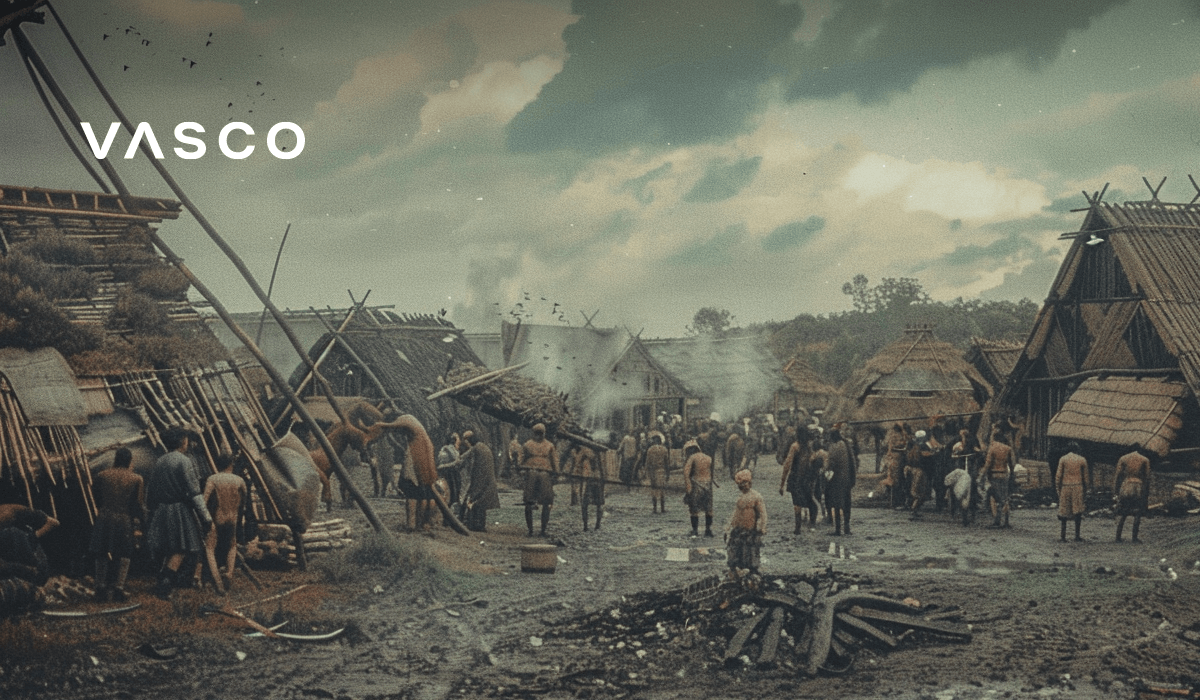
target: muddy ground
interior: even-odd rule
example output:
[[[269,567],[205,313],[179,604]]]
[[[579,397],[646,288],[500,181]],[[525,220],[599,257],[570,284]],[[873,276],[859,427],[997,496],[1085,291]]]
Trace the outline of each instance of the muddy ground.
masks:
[[[717,538],[692,539],[678,492],[671,495],[667,514],[651,514],[648,493],[610,486],[603,528],[584,534],[577,508],[569,508],[569,487],[560,483],[548,540],[561,546],[554,574],[521,573],[520,545],[544,540],[526,538],[518,491],[504,491],[487,533],[464,538],[447,529],[401,536],[401,545],[380,551],[405,563],[374,568],[343,554],[315,555],[309,571],[260,571],[261,593],[241,577],[226,601],[209,591],[181,590],[167,603],[148,596],[149,579],[133,582],[140,609],[119,615],[68,620],[33,614],[0,623],[0,698],[313,698],[604,697],[689,698],[729,697],[956,698],[1136,697],[1150,686],[1173,684],[1200,689],[1200,564],[1200,517],[1147,519],[1142,526],[1142,545],[1112,543],[1115,523],[1108,517],[1085,518],[1082,543],[1059,543],[1055,510],[1044,506],[1015,510],[1010,531],[961,526],[942,514],[927,513],[919,522],[877,504],[873,474],[861,474],[851,537],[834,538],[828,525],[793,537],[790,501],[778,494],[779,467],[764,455],[754,483],[768,502],[769,529],[763,550],[764,586],[782,588],[831,568],[844,585],[917,601],[928,611],[961,606],[974,638],[965,643],[914,634],[892,651],[867,646],[847,673],[807,678],[798,671],[793,638],[785,637],[779,664],[768,667],[742,661],[722,663],[736,621],[758,611],[743,605],[706,613],[680,607],[679,593],[686,585],[725,571],[719,535],[737,492],[727,480],[716,492]],[[241,609],[264,623],[290,622],[283,630],[323,632],[347,626],[347,632],[335,642],[308,643],[246,638],[241,621],[201,612],[207,602],[241,605],[307,584],[287,597]],[[373,499],[373,505],[393,530],[402,531],[402,500]],[[352,520],[358,542],[370,542],[370,530],[360,513],[335,509],[334,515]],[[668,550],[703,550],[682,561],[667,561]],[[174,658],[157,660],[147,643]],[[97,610],[98,606],[74,603],[70,609]]]

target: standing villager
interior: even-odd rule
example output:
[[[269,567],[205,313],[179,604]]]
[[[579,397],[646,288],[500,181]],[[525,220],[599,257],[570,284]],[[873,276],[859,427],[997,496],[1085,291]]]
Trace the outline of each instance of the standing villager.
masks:
[[[465,431],[462,442],[468,451],[463,455],[463,464],[469,480],[466,491],[464,512],[466,519],[465,525],[469,530],[486,533],[487,511],[501,507],[497,490],[494,458],[490,446],[479,438],[473,431]]]
[[[724,445],[723,454],[723,459],[732,479],[736,473],[746,467],[746,443],[735,424],[730,423],[729,428],[729,434]]]
[[[125,587],[134,551],[134,534],[135,522],[145,529],[147,520],[144,479],[131,469],[132,452],[123,446],[116,451],[112,466],[95,475],[93,488],[98,512],[89,542],[89,553],[94,557],[96,593],[96,600],[103,602],[115,599],[121,601],[128,599]],[[109,587],[109,562],[117,563],[115,582]]]
[[[638,446],[636,438],[631,431],[625,434],[621,440],[617,449],[617,455],[619,462],[619,471],[618,478],[628,489],[632,483],[635,466],[635,462],[638,452]]]
[[[507,448],[507,461],[505,474],[506,478],[511,476],[514,471],[519,468],[522,451],[522,446],[514,430],[514,434],[509,441]]]
[[[1140,520],[1147,510],[1150,481],[1150,462],[1147,456],[1143,453],[1140,445],[1135,443],[1130,446],[1130,452],[1119,458],[1116,467],[1113,490],[1118,518],[1115,541],[1122,542],[1122,532],[1127,516],[1134,516],[1131,541],[1140,544],[1139,534]]]
[[[934,462],[937,456],[937,448],[924,430],[915,432],[913,447],[909,450],[907,460],[908,464],[905,468],[905,474],[910,487],[910,519],[916,519],[920,517],[920,509],[929,496],[930,490],[930,480],[935,471]]]
[[[825,467],[828,478],[826,485],[827,493],[826,500],[834,521],[836,535],[850,535],[851,503],[851,493],[856,482],[857,460],[850,443],[845,440],[841,432],[841,423],[829,430],[829,443]]]
[[[231,455],[223,454],[217,458],[218,473],[209,476],[205,484],[203,496],[212,518],[213,526],[206,535],[205,544],[206,555],[213,573],[217,590],[222,593],[231,587],[237,556],[237,535],[244,512],[243,506],[248,496],[248,488],[244,478],[234,473],[235,458]],[[219,580],[215,563],[224,559],[224,572]]]
[[[1001,432],[994,432],[991,443],[986,453],[982,470],[989,483],[988,496],[994,521],[988,526],[994,528],[1009,527],[1010,499],[1010,481],[1015,463],[1014,453],[1005,434]]]
[[[661,432],[655,431],[650,434],[650,445],[646,450],[643,457],[650,481],[653,512],[665,512],[665,496],[664,491],[669,479],[670,455],[668,448],[664,444],[664,436]]]
[[[449,492],[449,497],[446,504],[453,509],[456,505],[461,503],[460,496],[462,492],[462,466],[459,460],[460,452],[463,448],[461,439],[458,433],[452,433],[446,444],[441,447],[437,456],[437,470],[438,476],[446,481]]]
[[[589,507],[595,504],[596,510],[595,530],[600,530],[605,500],[605,484],[603,472],[598,462],[596,454],[591,448],[577,444],[572,446],[570,458],[572,465],[572,470],[579,480],[580,488],[580,501],[583,525],[583,531],[589,531]]]
[[[525,481],[523,499],[525,506],[525,518],[529,536],[533,536],[533,511],[536,505],[541,505],[541,524],[540,535],[545,536],[554,499],[553,478],[559,471],[556,448],[553,443],[546,439],[546,426],[540,423],[533,427],[533,437],[523,444],[521,467],[525,470]]]
[[[683,467],[683,476],[685,489],[684,500],[689,509],[692,537],[697,537],[699,517],[702,512],[705,516],[705,537],[714,537],[711,527],[713,519],[713,465],[712,458],[702,452],[698,443],[694,440],[689,440],[684,447],[685,463]]]
[[[727,564],[733,576],[737,577],[741,569],[749,570],[751,575],[758,575],[761,559],[761,546],[766,530],[767,518],[764,501],[761,495],[752,488],[752,473],[748,470],[742,470],[734,474],[733,479],[741,493],[735,504],[734,511],[725,531],[725,541],[727,545]]]
[[[810,528],[814,528],[817,522],[819,506],[815,496],[816,474],[813,463],[812,441],[805,435],[794,440],[784,459],[779,491],[781,496],[786,491],[791,494],[795,522],[793,535],[801,535],[805,519],[804,514],[807,509]]]
[[[1090,484],[1087,460],[1078,453],[1082,450],[1077,442],[1071,441],[1067,446],[1068,453],[1059,459],[1055,480],[1059,503],[1060,541],[1066,541],[1067,520],[1074,519],[1075,541],[1082,541],[1081,532],[1081,520],[1086,509],[1085,496]]]
[[[189,440],[187,431],[173,426],[162,433],[162,441],[168,452],[157,460],[146,488],[147,504],[152,513],[146,536],[150,552],[155,559],[162,562],[160,578],[154,589],[155,596],[166,599],[177,582],[186,555],[198,555],[203,550],[204,542],[203,534],[212,524],[191,460],[188,456]]]
[[[907,491],[904,477],[909,439],[900,423],[894,423],[886,438],[887,451],[884,457],[885,478],[882,483],[888,490],[891,504],[894,508],[903,506],[906,500]]]
[[[962,519],[964,526],[968,525],[978,506],[977,490],[978,474],[982,454],[978,440],[972,432],[963,428],[959,433],[959,438],[951,450],[951,458],[956,468],[948,474],[943,484],[949,489],[946,497],[950,498],[950,515],[954,517],[956,505],[962,507]],[[967,481],[959,483],[963,476],[956,473],[961,470]],[[961,488],[968,489],[965,495],[961,493]]]

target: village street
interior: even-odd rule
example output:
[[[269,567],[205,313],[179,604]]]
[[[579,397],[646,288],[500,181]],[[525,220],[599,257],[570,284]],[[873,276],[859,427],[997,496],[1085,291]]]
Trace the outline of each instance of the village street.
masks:
[[[686,585],[725,570],[720,534],[736,492],[727,479],[716,492],[716,539],[690,538],[686,512],[675,493],[666,514],[651,514],[648,494],[610,485],[603,528],[585,534],[565,484],[560,484],[548,540],[561,545],[555,574],[521,573],[519,546],[526,542],[519,490],[504,492],[488,533],[465,537],[439,526],[430,535],[399,534],[402,541],[422,543],[440,566],[436,573],[384,578],[372,573],[332,582],[322,555],[314,556],[310,574],[261,572],[269,589],[257,594],[242,579],[230,602],[249,601],[308,582],[305,593],[246,610],[266,621],[305,619],[324,629],[350,624],[351,631],[337,642],[321,644],[245,639],[237,621],[195,615],[199,603],[214,600],[211,592],[179,591],[170,605],[139,594],[144,608],[109,621],[31,620],[51,634],[73,629],[109,633],[104,643],[75,642],[64,660],[56,653],[40,669],[63,665],[63,673],[33,673],[35,666],[7,665],[0,681],[5,697],[255,697],[262,698],[625,697],[686,698],[719,697],[1133,697],[1140,683],[1196,682],[1200,667],[1200,575],[1194,573],[1200,519],[1151,518],[1142,525],[1142,545],[1112,543],[1113,521],[1105,517],[1084,519],[1084,543],[1060,543],[1054,509],[1036,506],[1013,511],[1011,531],[962,526],[932,511],[914,523],[906,514],[870,505],[874,473],[860,476],[851,537],[834,538],[828,525],[793,537],[790,503],[777,493],[780,468],[764,454],[754,483],[768,502],[769,527],[762,554],[765,581],[831,567],[864,589],[942,609],[960,605],[975,634],[969,643],[928,640],[889,651],[865,649],[847,674],[806,679],[787,663],[768,669],[720,664],[725,642],[688,629],[688,621],[664,620],[669,633],[657,644],[565,633],[590,612],[619,614],[622,607],[642,601],[639,614],[655,615],[655,595],[676,593]],[[389,528],[402,529],[402,500],[371,499]],[[172,660],[150,660],[133,649],[144,640],[179,649]],[[356,511],[335,509],[333,515],[353,520],[356,538],[370,537],[366,521]],[[667,561],[670,550],[691,550],[690,561]]]

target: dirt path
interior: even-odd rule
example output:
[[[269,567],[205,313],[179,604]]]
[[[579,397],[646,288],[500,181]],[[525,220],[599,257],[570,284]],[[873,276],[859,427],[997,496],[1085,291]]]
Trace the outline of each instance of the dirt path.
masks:
[[[467,538],[444,529],[403,538],[424,544],[442,566],[437,572],[408,574],[397,581],[370,573],[329,584],[316,557],[312,573],[263,573],[270,590],[257,594],[243,583],[230,599],[247,601],[309,581],[308,589],[280,601],[247,609],[265,621],[289,619],[322,630],[348,623],[351,631],[337,643],[307,644],[243,638],[236,622],[196,614],[212,594],[182,590],[170,604],[143,597],[143,609],[110,620],[50,621],[36,617],[0,626],[17,651],[0,666],[0,691],[5,697],[348,698],[544,697],[896,697],[901,698],[1132,697],[1142,681],[1198,684],[1200,675],[1200,575],[1192,571],[1200,555],[1200,518],[1147,520],[1140,545],[1112,543],[1112,520],[1085,518],[1083,543],[1060,543],[1053,509],[1030,508],[1014,511],[1011,531],[962,526],[931,512],[919,521],[869,503],[873,474],[861,476],[852,537],[833,538],[828,526],[793,537],[790,501],[778,494],[779,467],[764,455],[754,483],[768,502],[769,530],[763,550],[763,570],[768,581],[828,567],[890,597],[916,597],[923,605],[962,606],[975,631],[970,644],[925,641],[888,652],[865,650],[847,675],[807,679],[785,664],[770,669],[721,665],[724,646],[695,621],[665,617],[668,599],[687,584],[725,571],[720,535],[737,490],[727,481],[715,492],[717,537],[692,539],[680,496],[671,495],[667,514],[651,514],[648,493],[610,486],[603,529],[585,534],[566,485],[560,485],[548,539],[561,545],[554,575],[520,573],[520,545],[527,542],[518,492],[504,493],[488,533]],[[634,615],[651,625],[636,645],[607,631]],[[147,638],[178,648],[175,660],[154,660],[134,651]],[[374,503],[389,526],[400,530],[402,501],[378,498]],[[36,657],[38,631],[55,641],[50,652]],[[355,523],[356,538],[370,533],[361,515],[340,511]],[[694,550],[691,561],[666,561],[669,549]],[[596,613],[612,615],[612,625],[598,627]]]

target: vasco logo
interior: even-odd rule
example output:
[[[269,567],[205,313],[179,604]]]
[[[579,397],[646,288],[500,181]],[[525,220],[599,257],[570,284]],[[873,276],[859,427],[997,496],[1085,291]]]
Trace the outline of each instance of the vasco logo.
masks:
[[[294,158],[301,153],[305,145],[304,131],[296,124],[291,122],[281,122],[274,125],[267,133],[267,148],[274,157],[285,160]],[[172,149],[179,158],[191,160],[201,158],[206,152],[206,142],[186,132],[205,133],[204,127],[197,122],[183,122],[176,126],[174,132],[175,139],[182,144],[193,146],[194,151],[178,147]],[[234,151],[228,145],[229,134],[236,130],[252,136],[256,133],[251,126],[243,122],[230,122],[222,128],[218,136],[218,147],[227,158],[238,160],[247,158],[256,149],[253,144],[246,145],[242,150]],[[124,155],[124,159],[132,159],[140,143],[143,139],[157,160],[165,157],[148,122],[140,122]],[[120,125],[119,122],[112,122],[101,145],[89,122],[79,122],[96,159],[106,158]],[[277,136],[282,130],[292,131],[297,141],[291,151],[280,149],[275,141]]]

